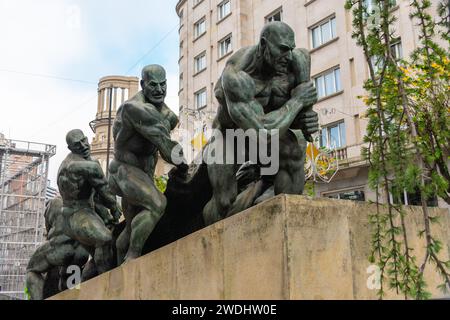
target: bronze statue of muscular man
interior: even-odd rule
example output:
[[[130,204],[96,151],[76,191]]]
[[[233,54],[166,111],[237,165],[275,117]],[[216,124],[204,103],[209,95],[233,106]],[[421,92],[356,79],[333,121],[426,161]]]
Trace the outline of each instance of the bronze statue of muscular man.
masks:
[[[149,65],[142,70],[141,91],[118,108],[117,115],[113,127],[113,132],[115,143],[115,157],[110,166],[110,185],[114,193],[122,197],[122,203],[127,225],[116,241],[118,264],[132,260],[140,256],[144,245],[147,239],[164,213],[167,201],[165,197],[156,187],[154,183],[154,174],[159,152],[162,158],[169,163],[177,166],[179,173],[186,174],[188,168],[183,157],[181,147],[178,143],[171,140],[170,133],[176,126],[179,118],[164,103],[167,87],[166,72],[160,65]]]
[[[279,130],[279,171],[271,178],[275,194],[302,194],[305,180],[304,168],[307,140],[311,140],[311,135],[318,131],[318,114],[311,109],[317,101],[317,93],[310,77],[310,55],[306,49],[296,49],[294,31],[284,22],[273,22],[266,25],[262,31],[258,45],[243,48],[236,52],[228,61],[221,77],[216,85],[215,94],[220,105],[214,124],[214,128],[221,131],[225,137],[227,129],[237,129],[263,131]],[[208,174],[213,191],[213,196],[203,210],[203,215],[206,225],[211,224],[227,216],[232,208],[238,194],[238,186],[236,174],[241,164],[208,164]],[[211,142],[223,144],[215,149],[226,150],[226,141],[219,139]]]

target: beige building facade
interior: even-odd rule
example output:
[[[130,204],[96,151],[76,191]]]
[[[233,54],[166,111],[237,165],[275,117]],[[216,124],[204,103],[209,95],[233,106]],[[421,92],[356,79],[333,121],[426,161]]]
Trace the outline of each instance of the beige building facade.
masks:
[[[344,8],[345,0],[179,0],[176,10],[180,18],[180,57],[179,61],[180,83],[179,99],[180,103],[180,128],[192,133],[198,133],[210,126],[218,106],[213,89],[225,65],[227,58],[241,47],[257,44],[262,27],[269,21],[284,21],[295,30],[297,47],[310,49],[312,60],[311,76],[319,92],[319,102],[314,106],[319,115],[321,128],[317,144],[334,150],[339,163],[339,171],[330,183],[316,183],[316,192],[318,196],[357,200],[375,200],[375,193],[367,186],[368,164],[361,157],[361,149],[368,121],[364,117],[366,108],[358,96],[364,95],[363,82],[368,79],[368,67],[361,49],[352,38],[352,13]],[[393,10],[398,18],[395,28],[398,39],[392,49],[398,57],[409,55],[418,45],[418,31],[409,17],[411,12],[408,1],[396,0],[393,6]],[[416,195],[405,195],[405,203],[415,205]],[[192,147],[189,141],[182,141],[185,151]]]

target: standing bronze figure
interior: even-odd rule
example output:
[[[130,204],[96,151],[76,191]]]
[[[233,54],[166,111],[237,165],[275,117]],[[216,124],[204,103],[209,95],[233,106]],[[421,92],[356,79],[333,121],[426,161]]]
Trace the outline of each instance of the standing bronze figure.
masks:
[[[167,87],[166,72],[160,65],[151,65],[143,68],[141,84],[142,90],[119,107],[113,127],[113,132],[115,143],[115,157],[110,166],[110,184],[114,193],[122,198],[122,202],[126,223],[126,227],[116,242],[118,262],[120,264],[141,256],[143,246],[164,213],[166,206],[166,198],[156,187],[154,183],[154,174],[159,152],[162,158],[169,163],[176,165],[181,173],[185,174],[188,168],[183,158],[181,146],[176,142],[171,140],[170,133],[176,126],[179,118],[164,103]],[[174,158],[183,159],[175,164]],[[172,154],[177,150],[177,154]]]
[[[117,224],[121,214],[115,196],[110,192],[106,178],[98,161],[92,159],[88,140],[81,130],[71,130],[66,137],[67,144],[71,152],[62,163],[59,169],[57,179],[59,190],[63,200],[62,214],[64,219],[64,232],[67,236],[81,244],[93,258],[92,262],[99,274],[109,271],[113,266],[112,235],[104,221],[113,220]],[[94,195],[98,205],[102,205],[111,211],[99,210],[99,214],[95,211]],[[107,215],[112,215],[112,217],[102,216],[98,214]]]
[[[305,180],[304,169],[307,142],[313,133],[318,132],[318,114],[311,109],[317,101],[317,93],[310,77],[310,55],[306,49],[296,49],[294,31],[284,22],[273,22],[266,25],[262,31],[258,45],[244,48],[236,52],[228,61],[222,75],[215,88],[215,95],[220,105],[214,124],[214,128],[221,131],[225,137],[227,129],[236,129],[264,131],[279,130],[279,171],[273,177],[265,177],[273,186],[273,194],[302,194]],[[208,164],[208,175],[214,194],[203,211],[205,223],[209,225],[227,216],[232,208],[238,195],[238,184],[236,174],[241,164]],[[210,143],[227,144],[219,139]],[[227,146],[223,145],[216,149],[225,150]]]
[[[56,269],[58,274],[56,281],[53,285],[59,291],[65,288],[65,284],[61,282],[66,278],[59,271],[65,271],[68,266],[73,265],[77,266],[81,269],[86,263],[89,257],[89,253],[76,241],[64,234],[64,226],[65,222],[62,213],[63,203],[62,199],[58,197],[49,201],[46,207],[45,214],[45,223],[47,234],[47,240],[34,252],[29,261],[27,267],[26,284],[31,300],[42,300],[46,298],[45,291],[45,285],[47,281],[56,280],[54,279],[49,279],[49,273]]]

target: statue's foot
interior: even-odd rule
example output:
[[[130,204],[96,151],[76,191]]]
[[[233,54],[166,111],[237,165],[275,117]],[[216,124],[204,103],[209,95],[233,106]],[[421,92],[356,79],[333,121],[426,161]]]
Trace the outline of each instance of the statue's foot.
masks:
[[[140,255],[136,253],[132,252],[128,252],[124,260],[123,264],[127,264],[127,263],[136,259],[140,257]]]

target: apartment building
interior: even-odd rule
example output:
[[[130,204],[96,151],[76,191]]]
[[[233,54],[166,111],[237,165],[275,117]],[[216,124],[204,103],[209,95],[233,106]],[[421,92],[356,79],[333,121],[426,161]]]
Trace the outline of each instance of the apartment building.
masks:
[[[339,171],[330,183],[316,183],[316,192],[317,196],[356,200],[375,200],[375,194],[367,185],[368,165],[361,157],[361,147],[368,122],[363,116],[366,108],[357,97],[364,94],[363,83],[369,76],[368,67],[362,51],[352,38],[352,13],[344,8],[345,0],[180,0],[176,7],[180,22],[179,36],[180,40],[180,56],[179,61],[180,83],[179,99],[180,103],[180,128],[196,134],[209,127],[219,105],[214,96],[214,86],[231,54],[242,47],[256,44],[264,24],[271,21],[284,21],[295,30],[297,47],[309,49],[312,59],[311,76],[318,90],[319,100],[315,108],[319,115],[321,128],[317,144],[336,150],[335,155],[339,161]],[[398,40],[392,46],[393,53],[399,58],[410,54],[418,44],[418,30],[410,18],[409,1],[392,0],[392,9],[398,18],[395,28]],[[418,196],[405,193],[404,203],[409,204],[418,204]],[[192,147],[189,141],[182,141],[183,147],[187,150]],[[371,0],[366,0],[368,8],[374,5]]]

